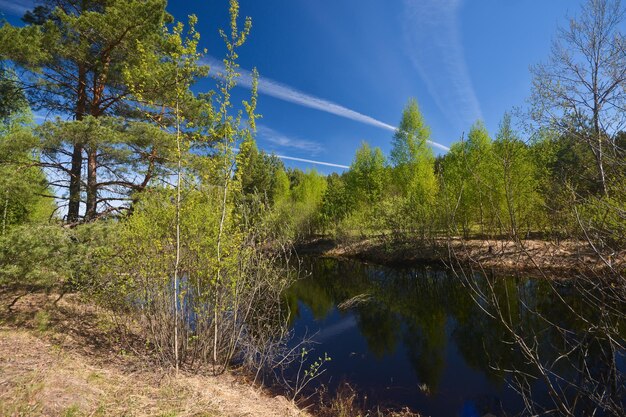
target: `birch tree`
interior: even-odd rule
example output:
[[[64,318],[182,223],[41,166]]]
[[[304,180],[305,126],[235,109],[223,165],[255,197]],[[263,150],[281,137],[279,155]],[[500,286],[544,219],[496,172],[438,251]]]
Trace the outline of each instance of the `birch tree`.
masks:
[[[533,79],[531,102],[531,116],[539,125],[555,127],[564,135],[573,135],[586,144],[594,155],[599,187],[602,193],[608,197],[610,191],[608,170],[618,151],[616,136],[624,127],[626,120],[626,39],[621,31],[624,23],[625,11],[619,0],[586,0],[578,16],[570,19],[567,26],[559,29],[548,60],[531,68]]]

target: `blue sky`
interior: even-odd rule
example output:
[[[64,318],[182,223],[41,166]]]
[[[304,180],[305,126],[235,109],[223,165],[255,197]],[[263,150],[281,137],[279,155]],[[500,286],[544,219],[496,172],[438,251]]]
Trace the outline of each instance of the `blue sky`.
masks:
[[[240,63],[243,70],[258,69],[262,77],[258,110],[262,115],[257,139],[260,148],[279,155],[349,166],[358,145],[364,140],[388,153],[394,126],[399,122],[403,108],[410,97],[415,97],[432,131],[432,140],[440,145],[432,148],[438,153],[462,136],[476,119],[482,119],[491,133],[495,131],[504,112],[523,105],[530,92],[529,66],[546,59],[556,28],[566,22],[566,16],[577,13],[581,0],[240,0],[241,15],[253,17],[252,35],[240,52]],[[193,12],[199,19],[198,29],[202,35],[201,46],[208,49],[209,61],[222,59],[224,48],[217,29],[228,27],[228,0],[209,0],[205,1],[171,1],[167,9],[180,21]],[[12,23],[17,23],[17,15],[34,2],[27,0],[0,0],[0,9]],[[306,168],[314,166],[311,162],[285,161],[286,165]],[[248,95],[245,80],[234,96],[240,100]],[[320,172],[342,171],[340,167],[316,165]],[[206,79],[197,86],[198,91],[211,88],[212,82]]]

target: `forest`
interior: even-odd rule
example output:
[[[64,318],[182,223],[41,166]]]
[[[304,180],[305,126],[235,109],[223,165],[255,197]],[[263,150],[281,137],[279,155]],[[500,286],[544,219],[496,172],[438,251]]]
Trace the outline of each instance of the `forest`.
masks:
[[[332,359],[292,336],[291,328],[298,305],[284,296],[293,283],[307,278],[299,258],[306,252],[321,254],[320,244],[351,249],[353,257],[368,260],[362,247],[374,247],[390,256],[428,259],[444,266],[465,289],[454,298],[473,305],[482,330],[497,322],[499,340],[509,342],[514,369],[502,370],[524,401],[523,415],[622,415],[626,406],[625,381],[626,327],[626,10],[617,0],[589,0],[557,34],[547,60],[531,67],[532,87],[525,107],[504,112],[498,130],[490,133],[480,119],[466,129],[444,154],[436,155],[431,145],[431,131],[416,99],[407,97],[387,154],[363,140],[346,171],[324,175],[313,169],[289,168],[277,155],[258,149],[256,135],[259,74],[255,69],[248,98],[241,103],[233,98],[240,79],[239,52],[253,32],[251,17],[242,17],[237,0],[229,0],[230,25],[219,32],[227,52],[220,67],[207,66],[196,17],[176,22],[163,0],[45,0],[23,16],[21,25],[0,22],[0,289],[4,311],[0,317],[1,328],[29,328],[14,309],[32,294],[46,294],[46,304],[33,313],[35,323],[45,322],[64,301],[93,306],[109,319],[112,350],[128,352],[167,372],[212,375],[240,372],[255,386],[273,387],[315,415],[375,415],[373,411],[336,405],[313,406],[305,388],[312,386]],[[510,272],[523,262],[542,283],[553,297],[555,316],[548,317],[511,295],[487,266],[505,266]],[[372,295],[388,306],[403,300],[399,311],[407,317],[419,298],[377,289]],[[333,281],[323,285],[358,303],[367,286]],[[547,333],[563,355],[546,354],[536,341]],[[421,304],[420,317],[439,310],[447,298],[438,294],[437,302]],[[0,415],[32,415],[12,408],[0,395]],[[549,400],[536,405],[532,393],[540,383]],[[576,304],[561,296],[564,286],[581,296]],[[199,92],[198,81],[213,78],[215,88]],[[576,326],[576,333],[558,319],[567,315]],[[465,323],[453,305],[457,321]],[[487,281],[473,279],[483,273]]]

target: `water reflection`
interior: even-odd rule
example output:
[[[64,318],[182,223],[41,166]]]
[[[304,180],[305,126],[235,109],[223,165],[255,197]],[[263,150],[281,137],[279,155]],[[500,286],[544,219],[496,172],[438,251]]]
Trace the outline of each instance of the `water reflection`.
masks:
[[[327,380],[332,387],[345,380],[354,384],[366,395],[369,406],[410,406],[427,415],[452,416],[475,412],[479,415],[513,413],[521,410],[521,399],[508,386],[503,368],[524,370],[532,374],[534,370],[527,365],[507,341],[508,333],[481,310],[468,291],[458,280],[444,271],[428,268],[400,270],[368,265],[359,262],[328,259],[307,259],[304,266],[311,276],[298,282],[288,292],[287,299],[292,311],[291,323],[298,335],[315,333],[317,353],[327,352],[334,360],[328,364]],[[546,351],[545,358],[554,360],[558,354],[559,335],[535,314],[530,314],[520,303],[540,312],[575,333],[585,328],[562,303],[555,302],[555,294],[545,282],[522,279],[498,279],[495,289],[505,312],[511,312],[515,325],[531,334],[541,334],[540,348]],[[538,382],[534,393],[536,402],[549,401]],[[562,297],[572,297],[568,302],[580,302],[563,286]],[[486,279],[481,276],[475,276],[479,283]]]

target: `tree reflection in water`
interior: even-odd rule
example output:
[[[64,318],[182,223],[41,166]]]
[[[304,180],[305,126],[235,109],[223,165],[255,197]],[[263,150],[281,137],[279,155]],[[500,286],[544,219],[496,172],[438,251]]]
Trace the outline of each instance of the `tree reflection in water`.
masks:
[[[369,265],[360,262],[319,259],[304,259],[305,269],[310,272],[308,277],[297,282],[285,295],[292,312],[291,323],[297,334],[319,332],[316,337],[318,353],[327,352],[333,359],[327,372],[331,387],[344,380],[355,384],[369,399],[371,405],[411,406],[426,414],[439,415],[458,415],[469,404],[483,413],[515,413],[522,409],[521,399],[508,387],[506,369],[522,370],[532,375],[534,370],[525,363],[508,339],[506,330],[483,311],[460,281],[443,270],[430,268],[398,269]],[[489,277],[495,285],[497,295],[520,330],[530,335],[540,335],[539,343],[546,359],[554,361],[560,354],[558,347],[559,335],[535,314],[527,314],[530,307],[570,331],[573,337],[585,337],[584,326],[562,303],[554,302],[555,294],[545,282],[522,278],[502,277]],[[540,402],[548,400],[545,390],[538,381],[533,392],[534,400]],[[571,378],[577,378],[575,369],[564,360],[559,374]],[[570,292],[564,283],[561,294],[569,303],[577,304],[576,292]],[[476,285],[484,285],[486,276],[475,275]],[[600,355],[595,372],[605,372]],[[336,307],[355,297],[347,310]]]

